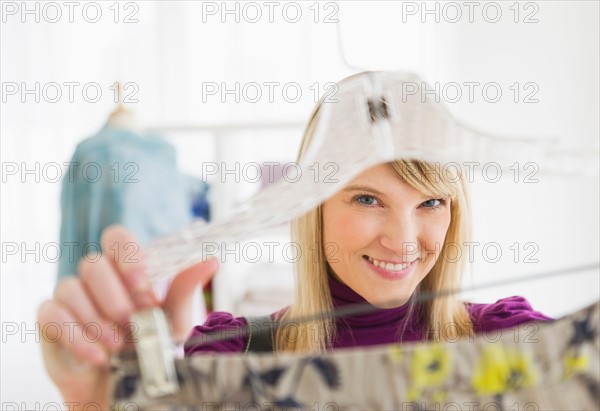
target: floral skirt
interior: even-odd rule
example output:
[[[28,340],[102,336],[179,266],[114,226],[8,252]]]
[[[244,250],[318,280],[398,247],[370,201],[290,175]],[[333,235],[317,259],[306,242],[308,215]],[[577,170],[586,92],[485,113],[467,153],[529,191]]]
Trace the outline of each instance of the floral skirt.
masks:
[[[481,334],[458,341],[408,343],[335,350],[321,355],[293,353],[265,354],[236,354],[198,355],[188,358],[174,360],[178,389],[170,394],[154,397],[143,388],[138,359],[134,356],[123,357],[112,371],[109,403],[114,410],[195,410],[204,411],[239,410],[408,410],[489,410],[525,411],[544,410],[600,410],[600,301],[576,312],[551,322],[532,322],[511,329]]]

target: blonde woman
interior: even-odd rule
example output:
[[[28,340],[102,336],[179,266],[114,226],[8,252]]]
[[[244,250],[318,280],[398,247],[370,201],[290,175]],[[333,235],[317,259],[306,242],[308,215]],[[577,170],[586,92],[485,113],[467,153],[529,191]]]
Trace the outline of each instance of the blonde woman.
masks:
[[[460,288],[466,260],[464,245],[461,251],[463,258],[456,258],[456,248],[470,242],[469,204],[466,184],[460,174],[450,175],[448,170],[423,161],[398,160],[371,168],[355,178],[342,190],[319,206],[291,223],[292,241],[300,245],[302,256],[296,264],[295,303],[271,315],[271,319],[288,325],[276,329],[270,344],[255,351],[305,351],[322,352],[328,349],[424,340],[453,341],[481,332],[494,332],[534,320],[553,320],[547,316],[534,310],[523,297],[515,296],[502,299],[493,304],[473,304],[462,302],[456,294],[415,303],[420,293],[432,294]],[[203,325],[195,327],[191,335],[198,344],[187,344],[186,355],[202,352],[235,352],[253,350],[248,337],[240,332],[238,337],[206,345],[201,337],[207,334],[236,335],[231,331],[247,327],[248,319],[221,312],[212,314]],[[349,304],[368,303],[380,309],[361,315],[347,316],[336,321],[326,316],[319,322],[294,321],[295,318],[314,317]],[[318,123],[320,103],[309,121],[297,159],[298,164],[307,151]]]
[[[186,345],[186,355],[267,350],[320,352],[343,347],[355,347],[406,341],[439,340],[455,341],[475,333],[512,327],[528,321],[552,319],[534,310],[524,298],[516,296],[504,298],[493,304],[474,304],[462,301],[455,295],[421,301],[417,297],[424,292],[438,292],[459,288],[466,258],[455,259],[451,248],[469,241],[469,211],[466,185],[462,179],[439,174],[439,167],[420,161],[399,160],[370,168],[356,177],[340,191],[319,206],[292,222],[292,241],[300,244],[304,256],[296,264],[296,298],[292,305],[272,314],[269,318],[286,321],[294,327],[279,327],[257,347],[245,333],[234,334],[248,325],[248,319],[223,312],[211,313],[205,323],[190,330],[190,302],[194,286],[207,282],[219,267],[215,258],[188,269],[175,278],[164,301],[158,302],[140,263],[128,263],[117,257],[113,244],[124,246],[136,240],[124,228],[112,227],[105,231],[102,238],[103,255],[96,264],[84,259],[79,267],[80,276],[64,280],[57,288],[55,297],[41,306],[38,313],[41,330],[47,324],[96,323],[101,325],[102,339],[97,342],[88,341],[76,334],[70,339],[66,327],[61,338],[41,338],[45,363],[50,376],[67,402],[106,404],[108,368],[108,354],[123,348],[124,338],[115,338],[115,322],[125,326],[134,310],[161,305],[171,319],[175,339],[182,339],[187,335],[192,343]],[[354,303],[369,303],[373,309],[366,313],[335,319],[326,317],[312,322],[293,322],[298,318],[318,314]],[[319,119],[319,103],[309,123],[298,156],[299,161],[308,148]],[[206,344],[200,343],[203,335],[224,333],[235,338]],[[60,353],[59,345],[72,356],[92,367],[74,367],[72,360]]]

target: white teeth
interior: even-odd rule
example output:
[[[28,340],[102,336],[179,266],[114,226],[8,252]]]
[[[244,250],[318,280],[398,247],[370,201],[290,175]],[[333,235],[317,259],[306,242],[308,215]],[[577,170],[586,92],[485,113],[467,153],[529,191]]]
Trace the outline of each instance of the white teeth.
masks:
[[[411,263],[400,264],[386,263],[382,261],[377,260],[371,257],[368,257],[368,260],[376,266],[390,271],[400,271],[406,268]]]

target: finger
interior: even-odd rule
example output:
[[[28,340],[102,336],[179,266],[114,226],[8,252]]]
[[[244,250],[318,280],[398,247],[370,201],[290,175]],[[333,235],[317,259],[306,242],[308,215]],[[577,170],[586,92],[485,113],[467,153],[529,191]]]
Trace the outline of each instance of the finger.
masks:
[[[50,370],[68,367],[68,364],[62,363],[59,354],[59,347],[62,346],[77,359],[82,362],[97,366],[106,366],[108,363],[108,356],[105,349],[102,344],[85,339],[81,331],[81,327],[73,326],[75,324],[80,324],[75,316],[65,307],[53,300],[49,300],[42,304],[38,311],[38,318],[40,329],[40,339],[45,359]]]
[[[118,275],[105,256],[90,255],[79,263],[79,268],[80,276],[88,295],[90,295],[94,305],[102,317],[110,322],[116,321],[123,326],[125,326],[134,310],[134,304],[130,297],[128,292]]]
[[[163,306],[171,321],[172,332],[175,339],[179,340],[183,339],[191,329],[191,309],[194,293],[198,286],[203,286],[208,283],[218,270],[219,264],[217,259],[213,257],[204,262],[197,264],[181,272],[173,279],[166,296]]]
[[[123,227],[118,225],[114,225],[105,229],[101,237],[101,245],[104,253],[110,255],[109,259],[119,275],[137,309],[153,307],[158,305],[159,301],[146,274],[142,259],[142,253],[140,249],[139,244],[135,237]]]
[[[55,300],[60,304],[67,308],[78,320],[83,326],[82,330],[88,339],[102,341],[107,347],[113,351],[118,350],[121,345],[116,333],[114,325],[111,332],[110,323],[103,319],[97,311],[80,278],[74,277],[69,277],[60,282],[55,292]]]

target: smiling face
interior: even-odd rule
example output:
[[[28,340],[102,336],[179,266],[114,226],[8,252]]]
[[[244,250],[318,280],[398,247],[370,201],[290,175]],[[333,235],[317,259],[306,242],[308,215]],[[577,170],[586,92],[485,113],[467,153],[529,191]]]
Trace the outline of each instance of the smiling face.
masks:
[[[337,279],[348,286],[372,304],[381,308],[391,308],[405,304],[418,286],[432,268],[440,254],[451,219],[449,198],[442,199],[429,197],[402,181],[388,165],[379,165],[360,174],[343,189],[322,204],[323,236],[327,261]]]

